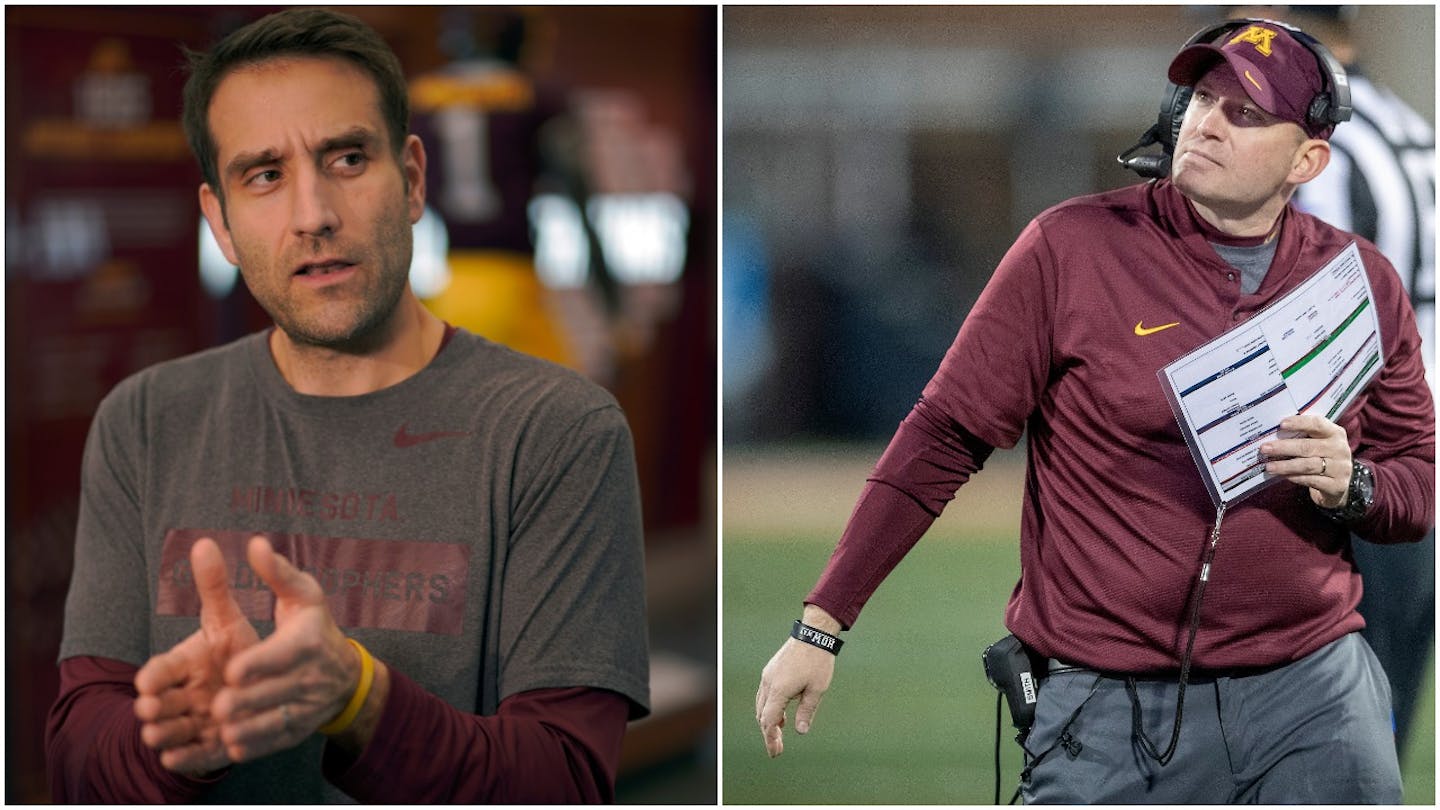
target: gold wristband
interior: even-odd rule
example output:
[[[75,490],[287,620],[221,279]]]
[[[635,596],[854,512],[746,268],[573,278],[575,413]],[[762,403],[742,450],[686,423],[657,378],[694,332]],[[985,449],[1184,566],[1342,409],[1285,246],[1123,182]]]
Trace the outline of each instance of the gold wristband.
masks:
[[[318,729],[320,733],[331,736],[344,732],[355,720],[369,695],[373,683],[375,664],[372,656],[365,647],[353,638],[347,638],[348,642],[355,647],[361,658],[361,673],[358,685],[342,712],[334,719]]]

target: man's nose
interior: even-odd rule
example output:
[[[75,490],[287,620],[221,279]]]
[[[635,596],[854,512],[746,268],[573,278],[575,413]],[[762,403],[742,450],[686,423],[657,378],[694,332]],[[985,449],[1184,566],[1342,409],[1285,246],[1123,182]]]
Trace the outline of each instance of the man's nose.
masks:
[[[1197,132],[1208,137],[1221,137],[1229,123],[1227,112],[1221,103],[1213,103],[1201,113],[1195,127]]]
[[[328,235],[338,230],[341,224],[337,206],[339,189],[318,171],[301,172],[292,186],[291,228],[299,236],[317,236]]]

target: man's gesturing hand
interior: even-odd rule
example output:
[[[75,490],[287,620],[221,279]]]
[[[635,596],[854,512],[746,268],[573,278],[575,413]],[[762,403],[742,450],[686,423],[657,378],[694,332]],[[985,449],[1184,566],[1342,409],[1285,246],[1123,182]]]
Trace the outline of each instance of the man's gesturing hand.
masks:
[[[217,545],[210,538],[201,538],[190,550],[191,567],[201,602],[200,629],[168,651],[151,658],[136,674],[135,714],[141,721],[141,738],[145,744],[159,751],[162,764],[171,770],[197,776],[232,764],[221,741],[219,724],[212,715],[212,700],[221,688],[225,663],[236,653],[258,643],[258,634],[240,609],[228,587],[225,561]]]
[[[785,714],[791,701],[800,698],[795,716],[797,733],[804,734],[808,732],[823,695],[828,689],[834,673],[835,655],[792,638],[787,640],[765,666],[756,698],[756,718],[761,730],[767,752],[773,758],[783,753],[782,730],[786,721]],[[839,631],[840,623],[818,608],[812,605],[806,607],[804,623],[833,634]]]
[[[360,657],[332,619],[320,583],[276,553],[265,538],[254,537],[247,548],[247,558],[254,571],[275,592],[275,632],[261,642],[234,656],[224,668],[224,687],[214,699],[213,712],[219,722],[226,753],[235,762],[247,761],[295,746],[340,714],[357,686],[361,671]]]
[[[1262,456],[1269,459],[1264,468],[1267,474],[1281,476],[1292,482],[1309,488],[1312,501],[1323,508],[1337,509],[1345,505],[1352,471],[1352,457],[1345,428],[1319,415],[1297,415],[1284,418],[1279,426],[1282,430],[1303,433],[1301,437],[1268,441],[1259,448]]]

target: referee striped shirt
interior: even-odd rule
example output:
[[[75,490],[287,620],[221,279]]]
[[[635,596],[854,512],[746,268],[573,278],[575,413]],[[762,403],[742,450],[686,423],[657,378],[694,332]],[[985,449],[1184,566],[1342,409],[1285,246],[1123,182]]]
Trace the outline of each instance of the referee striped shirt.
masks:
[[[1378,86],[1354,69],[1347,67],[1354,111],[1351,120],[1337,127],[1331,138],[1332,154],[1329,166],[1314,180],[1299,187],[1295,199],[1296,206],[1341,229],[1358,234],[1374,242],[1396,268],[1413,303],[1423,346],[1422,354],[1430,384],[1434,390],[1435,290],[1434,265],[1435,235],[1434,130],[1427,121],[1388,90]]]

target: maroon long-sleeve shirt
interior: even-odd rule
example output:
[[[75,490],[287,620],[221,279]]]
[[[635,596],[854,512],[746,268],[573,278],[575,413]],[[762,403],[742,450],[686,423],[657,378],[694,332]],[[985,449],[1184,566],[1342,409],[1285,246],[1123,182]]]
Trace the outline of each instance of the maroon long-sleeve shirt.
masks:
[[[326,779],[361,803],[562,803],[611,801],[629,703],[618,693],[592,688],[539,689],[513,695],[502,701],[495,716],[476,716],[456,710],[390,666],[390,692],[374,736],[360,756],[353,758],[334,746],[326,746],[322,767]],[[207,787],[224,779],[225,772],[201,780],[166,771],[155,752],[142,743],[134,710],[136,666],[106,658],[79,656],[61,661],[61,693],[51,711],[46,736],[52,797],[58,803],[187,803],[202,798]]]
[[[1255,294],[1241,293],[1239,274],[1209,246],[1223,237],[1206,227],[1173,185],[1161,181],[1074,200],[1043,213],[1026,228],[999,266],[928,386],[879,462],[821,579],[805,601],[823,608],[848,627],[877,587],[994,447],[1012,447],[1028,429],[1028,466],[1020,532],[1021,574],[1006,611],[1006,626],[1042,654],[1095,668],[1140,672],[1174,669],[1181,654],[1184,610],[1216,512],[1157,379],[1156,370],[1251,316],[1299,284],[1356,238],[1287,208],[1271,268]],[[1226,514],[1193,656],[1196,666],[1219,669],[1290,662],[1363,625],[1355,609],[1362,585],[1348,555],[1348,530],[1320,515],[1303,489],[1283,482],[1245,499]],[[1354,530],[1374,543],[1418,540],[1435,520],[1435,419],[1413,313],[1398,276],[1373,244],[1358,241],[1379,318],[1385,366],[1340,418],[1354,455],[1375,470],[1376,503]],[[1158,332],[1138,328],[1176,323]]]

